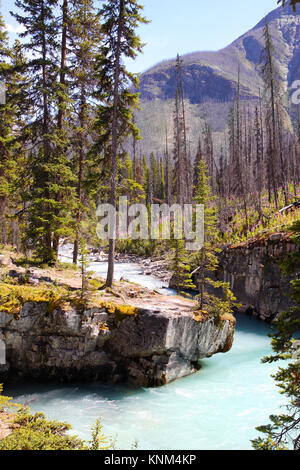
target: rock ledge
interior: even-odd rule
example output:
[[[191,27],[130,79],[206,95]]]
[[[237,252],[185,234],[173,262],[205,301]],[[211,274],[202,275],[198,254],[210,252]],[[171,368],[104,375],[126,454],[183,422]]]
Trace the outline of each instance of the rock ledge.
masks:
[[[0,313],[0,336],[5,343],[7,364],[0,366],[0,381],[31,379],[46,381],[71,381],[100,380],[112,383],[128,382],[138,386],[155,386],[162,385],[192,373],[199,369],[198,361],[219,352],[227,352],[231,348],[234,336],[235,322],[234,317],[223,319],[216,325],[211,317],[198,323],[193,314],[194,303],[177,297],[158,296],[139,306],[140,310],[137,315],[126,315],[121,319],[115,315],[110,314],[103,308],[96,307],[80,312],[71,307],[48,312],[47,304],[28,302],[24,304],[18,318],[6,313]]]

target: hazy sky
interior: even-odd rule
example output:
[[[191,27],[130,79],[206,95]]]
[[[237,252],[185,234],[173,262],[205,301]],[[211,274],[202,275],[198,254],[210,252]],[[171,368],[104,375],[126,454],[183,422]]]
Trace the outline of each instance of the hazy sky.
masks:
[[[152,22],[139,28],[139,33],[143,41],[147,44],[144,49],[144,53],[128,65],[132,72],[141,72],[162,60],[175,57],[177,53],[181,55],[194,51],[205,50],[217,50],[226,46],[257,24],[268,12],[277,7],[277,0],[163,0],[139,0],[145,6],[144,15]],[[14,0],[0,0],[2,4],[2,13],[10,31],[12,39],[17,37],[16,33],[17,25],[14,19],[10,15],[8,11],[14,9]]]

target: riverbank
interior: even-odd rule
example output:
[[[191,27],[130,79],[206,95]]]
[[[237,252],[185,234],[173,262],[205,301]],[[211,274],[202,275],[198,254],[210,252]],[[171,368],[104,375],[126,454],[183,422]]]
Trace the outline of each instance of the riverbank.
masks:
[[[98,382],[83,385],[78,383],[41,385],[36,382],[6,387],[7,394],[13,396],[15,401],[29,404],[32,411],[44,411],[49,418],[62,419],[72,424],[75,432],[85,439],[89,437],[91,427],[100,415],[106,434],[113,436],[118,432],[118,446],[128,449],[135,438],[139,441],[139,449],[192,449],[246,449],[251,447],[250,440],[256,436],[255,426],[268,420],[268,416],[283,403],[269,374],[275,373],[276,365],[260,364],[260,359],[270,353],[270,341],[266,336],[269,331],[263,322],[243,315],[238,315],[233,347],[225,354],[216,354],[208,359],[201,359],[199,363],[202,370],[158,388],[130,388],[125,384],[105,384]],[[124,276],[137,282],[151,281],[153,277],[144,275],[127,263],[116,266],[122,268],[118,276]],[[102,267],[103,263],[95,263],[95,267]],[[138,287],[129,283],[131,290]],[[117,302],[124,303],[120,296]],[[152,298],[154,306],[157,297]],[[126,286],[126,282],[117,283]],[[220,435],[219,428],[224,430]]]
[[[279,410],[284,401],[271,377],[279,366],[275,364],[261,364],[260,359],[270,353],[269,325],[253,317],[238,314],[233,347],[225,354],[218,354],[200,361],[201,369],[196,373],[170,383],[163,387],[147,388],[137,388],[122,384],[105,384],[101,382],[60,384],[22,383],[5,387],[5,394],[13,397],[14,401],[28,404],[32,412],[42,411],[51,419],[63,420],[71,423],[75,434],[86,440],[90,438],[90,428],[100,416],[105,435],[117,440],[117,449],[130,449],[133,441],[138,440],[138,450],[194,449],[203,450],[232,450],[251,449],[251,440],[258,436],[255,426],[268,422],[269,415]]]
[[[143,257],[135,255],[127,254],[123,254],[117,253],[115,257],[115,262],[122,264],[135,264],[139,266],[145,276],[153,276],[160,280],[169,284],[173,273],[169,269],[169,260],[165,257]],[[100,263],[107,262],[108,256],[105,252],[101,250],[97,251],[92,249],[90,251],[90,259],[92,263]]]

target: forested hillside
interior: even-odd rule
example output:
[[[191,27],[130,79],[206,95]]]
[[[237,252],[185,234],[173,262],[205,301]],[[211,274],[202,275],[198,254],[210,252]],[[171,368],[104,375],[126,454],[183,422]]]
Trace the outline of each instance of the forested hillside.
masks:
[[[1,26],[1,79],[6,85],[6,103],[1,105],[1,243],[8,243],[27,253],[33,252],[43,263],[56,263],[60,239],[68,239],[74,243],[73,261],[77,261],[80,242],[99,244],[95,231],[97,221],[95,210],[98,202],[111,202],[115,206],[118,195],[127,195],[131,202],[191,203],[197,199],[200,166],[211,186],[211,199],[207,204],[213,204],[218,212],[218,242],[229,242],[271,229],[284,228],[297,211],[300,171],[300,125],[290,126],[285,88],[295,72],[291,58],[284,80],[278,58],[282,56],[282,47],[287,48],[287,38],[283,41],[285,23],[295,33],[286,55],[297,56],[298,16],[284,10],[274,10],[268,22],[260,23],[253,31],[232,45],[230,50],[240,51],[241,60],[234,71],[236,82],[232,89],[230,111],[227,117],[227,130],[216,138],[208,118],[204,116],[197,132],[191,124],[185,74],[187,61],[177,57],[173,75],[173,89],[169,92],[167,105],[172,116],[167,131],[162,124],[167,116],[155,101],[165,135],[160,143],[165,151],[143,153],[138,129],[135,124],[134,112],[138,96],[130,91],[130,82],[137,86],[137,78],[121,67],[116,75],[115,61],[127,56],[133,56],[141,50],[141,43],[125,30],[118,33],[118,15],[109,8],[98,15],[92,0],[61,2],[59,10],[57,0],[35,2],[17,0],[16,20],[25,27],[20,40],[11,47],[2,21]],[[262,36],[260,43],[260,77],[257,63],[251,62],[259,79],[260,97],[254,101],[245,100],[245,52],[251,49],[241,49],[241,44],[248,44],[250,35]],[[138,21],[146,21],[139,15],[136,3],[131,2],[129,27],[134,28]],[[141,242],[141,250],[151,254],[158,247],[155,241]],[[118,34],[124,35],[125,46],[118,49]],[[121,240],[116,249],[131,249]],[[129,137],[128,153],[122,144]],[[190,145],[191,137],[198,143],[195,149]],[[283,23],[280,35],[274,26]]]
[[[300,18],[296,0],[283,3],[233,44],[218,52],[195,52],[157,65],[140,76],[129,71],[125,65],[143,51],[144,44],[138,33],[140,26],[148,23],[139,0],[16,0],[12,15],[18,24],[19,38],[14,43],[0,14],[0,382],[34,380],[67,382],[80,381],[106,381],[111,385],[101,391],[99,385],[75,399],[79,388],[57,389],[45,394],[47,404],[62,389],[58,412],[64,414],[72,402],[82,431],[86,413],[102,412],[117,425],[121,414],[126,436],[141,423],[155,439],[142,443],[149,450],[153,442],[168,448],[180,444],[226,448],[249,444],[257,417],[265,417],[265,403],[273,405],[274,393],[258,366],[263,351],[269,354],[266,326],[249,316],[276,322],[278,329],[272,337],[273,355],[266,356],[263,362],[289,361],[287,368],[280,368],[274,379],[288,399],[287,414],[270,416],[271,424],[257,428],[267,436],[251,440],[256,449],[300,448],[299,421],[299,343],[300,85]],[[83,441],[65,434],[70,426],[21,409],[17,414],[9,410],[10,400],[0,396],[0,449],[79,449],[88,447]],[[148,387],[164,386],[175,380],[199,372],[199,385],[187,381],[188,390],[167,388],[166,394],[155,393],[140,405]],[[92,430],[91,449],[101,449],[106,441],[99,420]],[[231,352],[236,332],[237,347],[227,362],[200,364],[215,354]],[[120,383],[130,383],[142,389],[142,393],[131,390],[113,388]],[[163,428],[162,416],[166,409],[168,428]]]

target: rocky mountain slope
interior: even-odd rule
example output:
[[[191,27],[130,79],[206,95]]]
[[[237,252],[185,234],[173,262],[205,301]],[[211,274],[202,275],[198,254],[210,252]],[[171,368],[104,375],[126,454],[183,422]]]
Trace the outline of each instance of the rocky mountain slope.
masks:
[[[236,40],[230,45],[219,51],[201,52],[196,52],[182,56],[183,63],[182,68],[184,93],[187,101],[189,130],[192,135],[198,134],[201,123],[201,115],[205,112],[215,132],[224,131],[228,114],[229,104],[235,96],[239,63],[242,95],[254,99],[259,96],[259,90],[263,89],[260,61],[264,42],[263,33],[265,17],[255,27]],[[165,140],[165,128],[169,129],[170,143],[172,136],[172,114],[176,85],[175,58],[156,65],[141,75],[140,94],[142,110],[137,113],[137,122],[141,129],[144,140],[141,145],[144,151],[162,151],[162,144]],[[276,51],[275,59],[281,74],[283,89],[291,93],[291,84],[300,77],[300,6],[296,12],[287,4],[284,8],[278,7],[268,15],[270,29]]]

